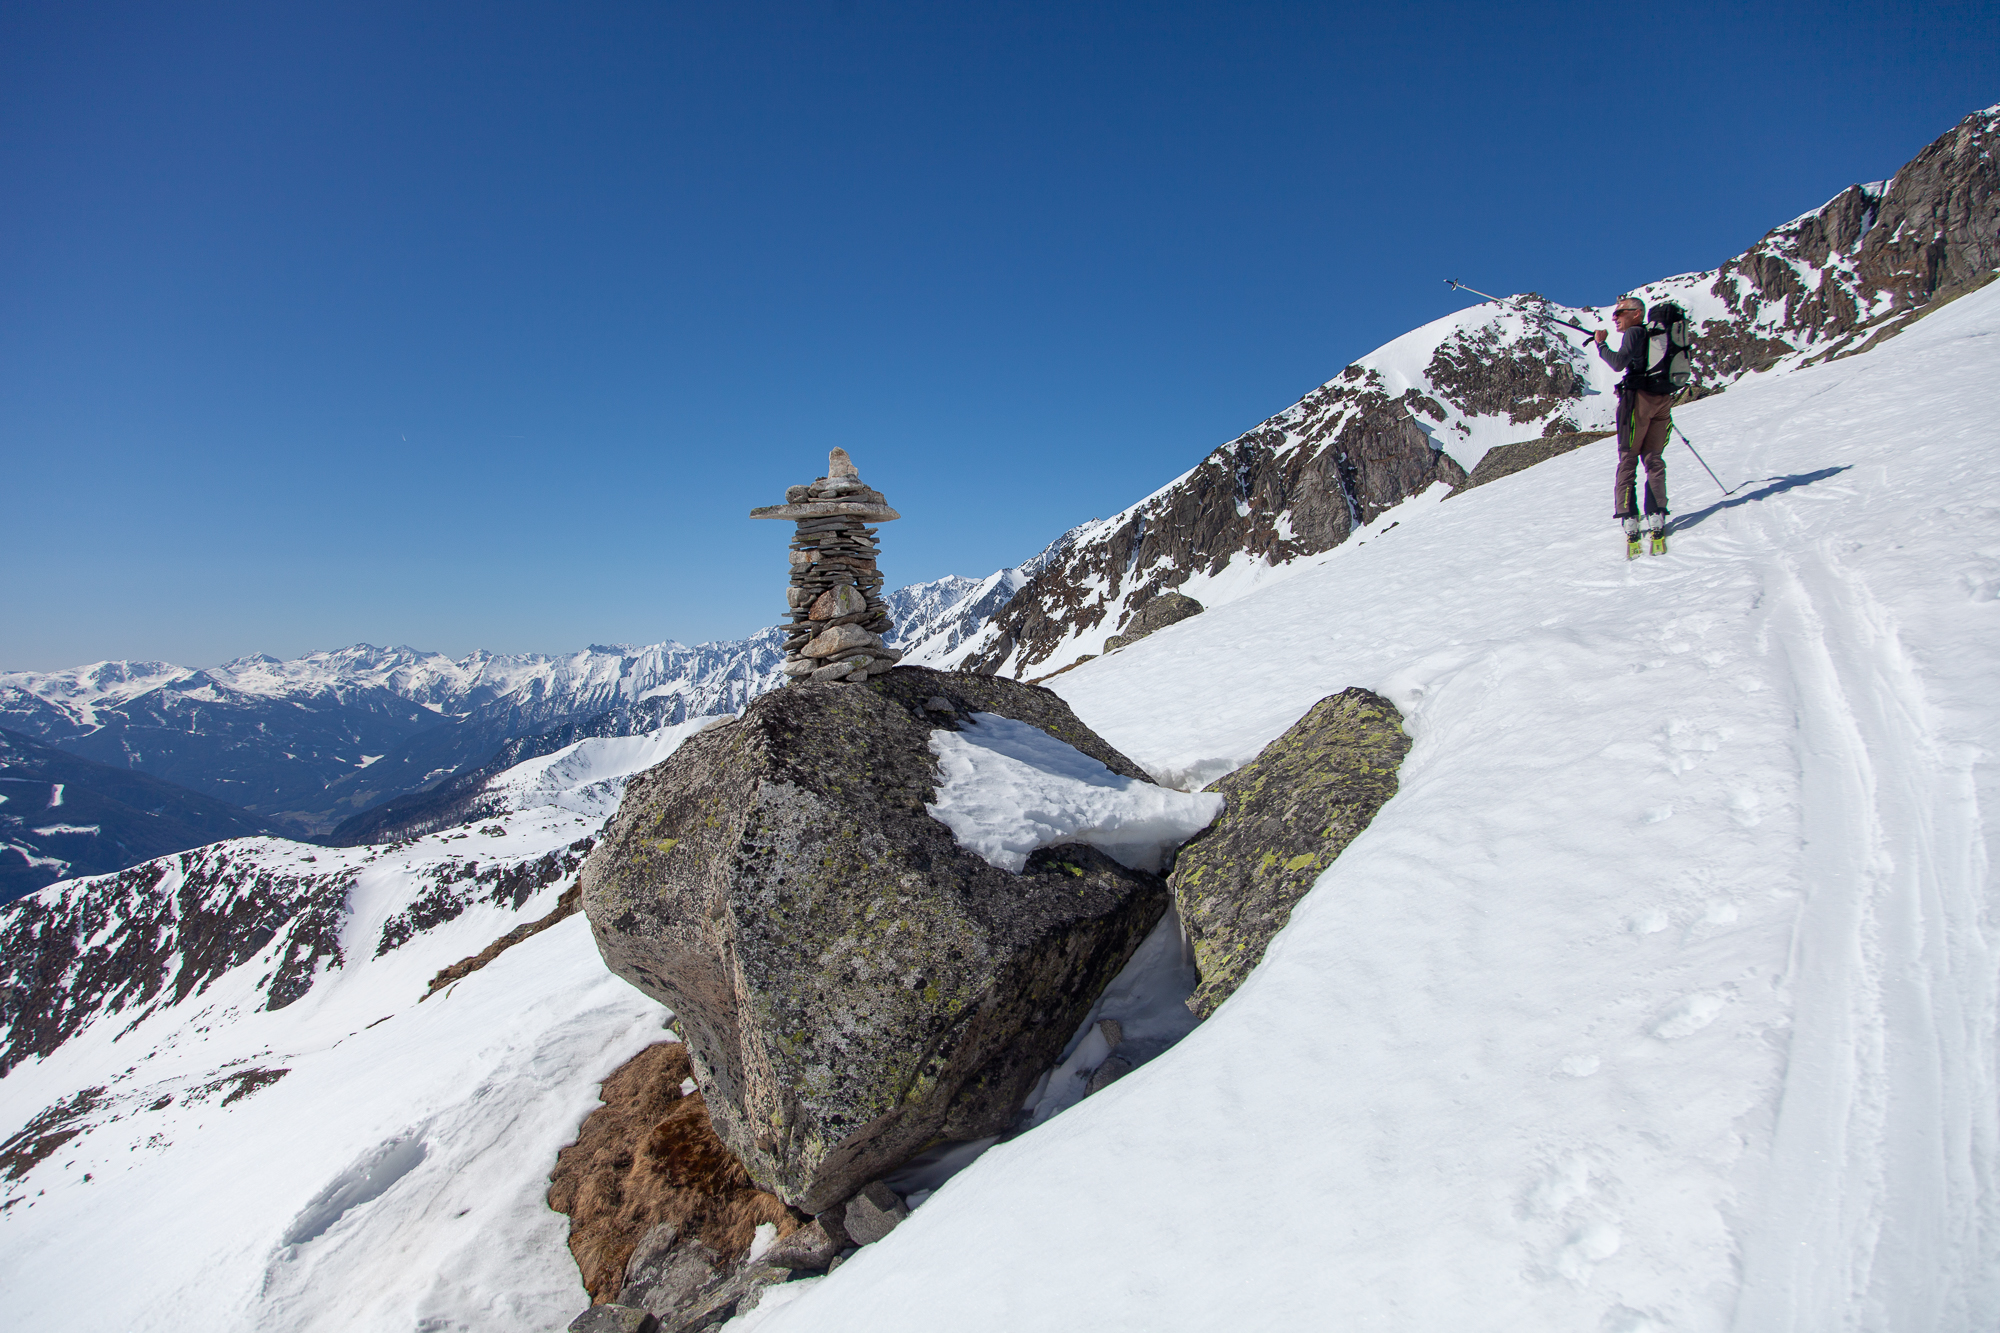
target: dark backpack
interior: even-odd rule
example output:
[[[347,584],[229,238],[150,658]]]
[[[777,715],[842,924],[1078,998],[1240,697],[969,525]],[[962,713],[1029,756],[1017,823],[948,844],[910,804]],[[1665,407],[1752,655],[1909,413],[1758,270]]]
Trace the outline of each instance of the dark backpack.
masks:
[[[1644,329],[1646,336],[1643,354],[1643,364],[1635,369],[1634,379],[1639,389],[1649,394],[1670,396],[1686,388],[1692,379],[1691,344],[1686,313],[1677,303],[1663,302],[1650,307]]]

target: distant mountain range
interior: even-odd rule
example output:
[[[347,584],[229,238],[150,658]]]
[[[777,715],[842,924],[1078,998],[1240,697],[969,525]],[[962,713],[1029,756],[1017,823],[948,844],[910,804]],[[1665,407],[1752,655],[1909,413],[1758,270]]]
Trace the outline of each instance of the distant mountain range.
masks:
[[[7,902],[57,880],[120,870],[149,859],[217,841],[269,833],[269,825],[250,812],[142,773],[83,759],[10,730],[0,729],[0,902]]]
[[[359,645],[282,661],[262,654],[199,670],[158,662],[104,662],[57,672],[0,674],[0,724],[61,753],[162,780],[235,809],[244,818],[295,837],[353,839],[392,821],[357,818],[389,801],[438,788],[459,776],[492,772],[581,738],[645,733],[692,717],[733,712],[781,681],[782,637],[774,628],[742,640],[701,644],[597,645],[564,656],[476,653],[459,659],[413,649]],[[1017,571],[1001,571],[983,580],[952,576],[900,589],[887,595],[898,629],[889,638],[917,661],[956,648],[1026,579]]]

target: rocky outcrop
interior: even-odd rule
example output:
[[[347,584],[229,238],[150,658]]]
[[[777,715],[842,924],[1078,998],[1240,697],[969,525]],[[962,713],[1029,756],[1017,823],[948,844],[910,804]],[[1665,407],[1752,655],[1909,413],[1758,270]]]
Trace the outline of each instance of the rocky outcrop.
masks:
[[[1369,690],[1354,687],[1322,700],[1250,763],[1212,785],[1228,802],[1217,820],[1182,849],[1169,880],[1202,978],[1187,1006],[1205,1018],[1243,981],[1313,883],[1397,791],[1397,771],[1410,746],[1395,705]]]
[[[556,906],[540,918],[513,928],[478,953],[446,967],[434,975],[420,1000],[427,999],[438,991],[482,969],[507,950],[558,924],[581,909],[581,891],[579,886],[573,885],[559,895]]]
[[[1217,574],[1240,552],[1277,565],[1340,544],[1359,526],[1439,480],[1456,485],[1466,474],[1430,438],[1377,374],[1352,366],[1347,375],[1210,455],[1188,476],[1112,521],[1065,534],[1062,550],[1039,560],[1040,569],[991,621],[992,629],[960,665],[967,671],[1028,675],[1078,631],[1096,628],[1126,607],[1148,604],[1198,573]]]
[[[1202,613],[1205,608],[1196,600],[1179,593],[1169,592],[1147,603],[1128,619],[1120,634],[1107,638],[1104,651],[1110,652],[1143,638],[1159,629]]]
[[[983,711],[1037,726],[1125,776],[1145,780],[1137,766],[1092,734],[1052,692],[995,678],[900,668],[861,684],[805,684],[759,698],[738,721],[703,732],[628,787],[623,804],[583,870],[584,907],[608,966],[675,1012],[717,1132],[758,1184],[807,1212],[822,1213],[935,1141],[976,1139],[1011,1129],[1025,1095],[1168,905],[1164,883],[1081,845],[1041,849],[1014,875],[966,852],[925,808],[937,800],[930,735]]]
[[[679,1317],[736,1278],[761,1225],[770,1224],[782,1238],[806,1222],[773,1195],[757,1190],[737,1160],[714,1135],[701,1093],[682,1090],[694,1072],[684,1044],[663,1041],[647,1048],[605,1080],[600,1095],[604,1104],[585,1119],[576,1142],[559,1152],[548,1194],[549,1206],[570,1218],[569,1245],[592,1301],[645,1308],[674,1328]]]
[[[1483,456],[1466,481],[1454,488],[1451,494],[1456,495],[1611,436],[1613,432],[1587,431],[1562,433],[1491,449]]]

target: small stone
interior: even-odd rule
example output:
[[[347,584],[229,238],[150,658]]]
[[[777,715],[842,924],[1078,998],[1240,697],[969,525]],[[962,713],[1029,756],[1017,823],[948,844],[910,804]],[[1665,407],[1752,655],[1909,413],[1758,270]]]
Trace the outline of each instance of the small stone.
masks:
[[[841,448],[834,448],[829,452],[828,480],[858,480],[858,471],[847,452]]]
[[[1086,1087],[1085,1096],[1091,1095],[1121,1078],[1133,1068],[1132,1063],[1123,1057],[1114,1055],[1103,1062],[1092,1075]]]
[[[575,1318],[568,1326],[569,1333],[652,1333],[660,1327],[657,1317],[647,1310],[616,1304],[599,1304],[591,1307]]]
[[[834,1242],[837,1251],[845,1253],[853,1251],[854,1243],[846,1231],[841,1219],[845,1208],[837,1206],[819,1213],[814,1219],[830,1239]]]
[[[878,1180],[870,1183],[848,1201],[843,1218],[845,1229],[858,1244],[870,1244],[889,1234],[909,1214],[902,1202],[889,1187]]]
[[[766,1263],[796,1270],[820,1271],[825,1269],[843,1247],[844,1235],[838,1242],[817,1219],[780,1239],[763,1257]]]
[[[1115,1051],[1122,1041],[1122,1025],[1116,1019],[1104,1018],[1096,1025],[1099,1032],[1106,1040],[1108,1049]]]
[[[829,590],[812,603],[809,617],[816,621],[829,621],[837,618],[860,615],[866,608],[866,601],[862,593],[851,585],[843,585]]]
[[[856,625],[848,624],[833,627],[814,637],[800,650],[804,656],[825,659],[854,649],[883,647],[879,635]]]
[[[956,709],[950,701],[941,696],[933,696],[925,701],[924,706],[926,710],[945,713],[955,713]]]
[[[849,658],[814,669],[809,678],[814,683],[823,683],[846,679],[853,670],[855,663]]]
[[[795,587],[788,587],[786,594],[789,608],[795,610],[805,603],[807,596],[806,592],[803,588]]]
[[[835,1256],[829,1263],[826,1270],[828,1275],[844,1263],[848,1257],[845,1253]]]
[[[819,664],[809,659],[788,659],[780,665],[779,670],[788,677],[799,678],[811,675],[818,669]]]
[[[786,503],[798,503],[806,500],[810,492],[809,487],[804,485],[797,485],[786,488]]]
[[[789,553],[789,561],[793,570],[802,570],[811,566],[815,558],[811,551],[803,550],[794,550]]]

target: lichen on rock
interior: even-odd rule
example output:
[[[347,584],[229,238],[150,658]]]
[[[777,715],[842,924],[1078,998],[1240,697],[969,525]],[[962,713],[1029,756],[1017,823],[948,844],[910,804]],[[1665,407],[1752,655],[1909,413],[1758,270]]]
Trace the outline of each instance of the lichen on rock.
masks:
[[[584,908],[608,966],[676,1012],[715,1130],[758,1184],[809,1213],[821,1213],[937,1140],[971,1140],[1010,1130],[1026,1094],[1168,905],[1165,883],[1081,845],[1041,849],[1014,875],[963,849],[925,807],[937,798],[929,736],[984,711],[1036,726],[1131,778],[1144,772],[1088,730],[1051,691],[991,677],[899,668],[863,684],[802,685],[758,698],[740,719],[693,737],[668,761],[635,779],[582,874]]]
[[[1202,980],[1187,1006],[1206,1018],[1247,977],[1301,898],[1398,789],[1398,769],[1412,743],[1402,729],[1401,714],[1390,701],[1366,689],[1352,688],[1324,699],[1252,761],[1212,785],[1227,798],[1225,809],[1212,825],[1182,848],[1169,880]]]

